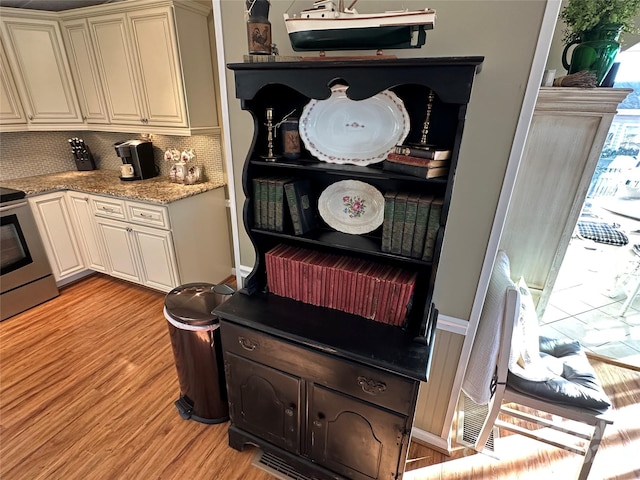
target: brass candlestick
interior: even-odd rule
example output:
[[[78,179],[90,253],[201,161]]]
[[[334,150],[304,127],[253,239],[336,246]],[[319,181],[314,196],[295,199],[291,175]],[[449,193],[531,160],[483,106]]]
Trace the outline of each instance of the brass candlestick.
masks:
[[[427,106],[425,118],[422,129],[420,141],[414,145],[427,147],[432,146],[427,141],[429,132],[430,124],[430,119],[432,111],[435,95],[430,88],[427,100]]]
[[[274,132],[275,128],[273,122],[273,108],[269,107],[266,110],[266,121],[265,125],[267,129],[267,154],[262,156],[266,161],[275,161],[280,156],[274,154],[273,149],[273,144]]]

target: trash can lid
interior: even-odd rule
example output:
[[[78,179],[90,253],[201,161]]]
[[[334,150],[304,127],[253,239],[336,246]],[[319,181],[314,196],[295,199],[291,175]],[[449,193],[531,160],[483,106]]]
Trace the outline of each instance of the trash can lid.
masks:
[[[215,285],[207,283],[189,283],[177,287],[171,290],[165,297],[165,309],[168,315],[174,320],[188,325],[197,326],[211,325],[218,322],[218,318],[212,311],[223,302],[225,295],[230,295],[234,293],[233,289],[227,285]]]

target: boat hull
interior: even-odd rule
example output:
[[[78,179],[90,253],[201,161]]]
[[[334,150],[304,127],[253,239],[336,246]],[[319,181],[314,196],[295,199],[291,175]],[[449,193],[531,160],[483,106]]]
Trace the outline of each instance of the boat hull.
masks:
[[[343,50],[381,49],[393,49],[418,48],[426,42],[426,31],[430,26],[418,25],[420,26],[403,26],[387,26],[362,28],[302,30],[289,33],[289,38],[294,51]]]

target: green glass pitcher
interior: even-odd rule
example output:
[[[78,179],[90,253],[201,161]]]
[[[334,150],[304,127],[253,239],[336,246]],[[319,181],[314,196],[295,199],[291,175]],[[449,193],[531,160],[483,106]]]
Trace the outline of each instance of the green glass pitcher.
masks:
[[[589,71],[595,73],[597,85],[600,85],[611,68],[620,49],[620,45],[618,39],[621,32],[622,26],[618,24],[610,24],[600,26],[584,32],[579,38],[566,45],[563,51],[562,58],[563,65],[569,74],[585,71]],[[568,48],[575,44],[578,44],[572,52],[570,64],[567,60]]]

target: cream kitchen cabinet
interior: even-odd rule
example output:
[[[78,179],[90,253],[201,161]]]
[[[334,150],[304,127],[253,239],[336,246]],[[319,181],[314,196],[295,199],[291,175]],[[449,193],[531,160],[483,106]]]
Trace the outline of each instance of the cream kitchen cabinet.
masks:
[[[140,226],[125,222],[103,218],[97,218],[96,221],[100,232],[105,242],[107,254],[111,268],[108,273],[114,276],[145,285],[158,290],[168,291],[179,285],[171,232],[165,230]]]
[[[33,212],[40,235],[43,241],[48,258],[52,268],[55,280],[59,285],[65,283],[64,281],[85,272],[87,268],[68,207],[65,199],[66,195],[64,191],[41,195],[29,198],[29,203]]]
[[[106,261],[107,257],[103,240],[99,233],[94,217],[93,208],[91,202],[93,196],[85,193],[72,191],[66,191],[66,198],[70,212],[71,218],[77,234],[77,239],[83,253],[86,263],[86,267],[98,272],[108,273],[110,268]]]
[[[1,42],[0,43],[0,126],[3,131],[10,131],[12,127],[18,130],[23,130],[26,125],[26,118],[20,101],[15,83]]]
[[[87,19],[99,76],[104,90],[106,106],[112,129],[118,124],[120,131],[139,132],[142,126],[149,132],[165,134],[187,135],[213,132],[218,126],[214,74],[211,55],[207,19],[208,9],[194,3],[182,3],[167,1],[120,2],[120,3],[74,10],[62,13],[65,27],[72,20]]]
[[[102,84],[100,78],[88,26],[86,19],[79,19],[62,22],[62,30],[69,61],[83,118],[87,124],[104,124],[109,122]]]
[[[57,282],[61,285],[95,271],[100,272],[166,292],[181,284],[195,282],[219,283],[231,274],[231,250],[224,188],[219,188],[165,204],[151,203],[80,191],[64,191],[28,197]]]
[[[0,33],[7,57],[28,122],[28,130],[50,130],[54,128],[63,129],[77,128],[83,122],[72,79],[56,14],[37,13],[35,17],[31,12],[13,8],[0,8]]]

